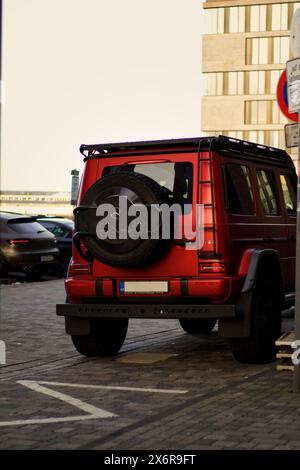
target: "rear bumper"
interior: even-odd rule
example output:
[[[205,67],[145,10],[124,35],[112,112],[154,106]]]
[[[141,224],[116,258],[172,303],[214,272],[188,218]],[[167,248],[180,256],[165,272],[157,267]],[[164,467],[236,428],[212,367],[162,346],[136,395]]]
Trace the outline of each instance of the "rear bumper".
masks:
[[[17,271],[25,271],[33,269],[47,270],[50,266],[57,265],[60,261],[60,253],[58,249],[44,252],[33,253],[35,252],[29,253],[21,253],[15,256],[10,256],[6,258],[7,262],[8,270],[12,271],[16,270]],[[53,259],[45,261],[42,261],[42,256],[49,256],[49,255],[53,257]]]
[[[234,305],[202,304],[192,305],[194,304],[104,304],[56,304],[56,313],[60,316],[82,318],[141,318],[164,319],[192,318],[196,319],[205,318],[232,318],[236,316]]]
[[[244,280],[242,276],[206,277],[202,276],[198,278],[184,278],[160,279],[169,282],[169,290],[168,294],[156,295],[152,294],[146,295],[126,294],[122,294],[120,287],[120,279],[113,280],[108,278],[92,277],[88,278],[86,275],[78,276],[71,276],[66,279],[65,284],[67,295],[71,303],[89,303],[84,300],[90,298],[95,298],[94,303],[108,303],[112,302],[125,303],[159,303],[163,304],[168,303],[180,303],[185,304],[184,297],[188,297],[190,303],[199,304],[198,298],[202,298],[204,303],[231,303],[231,300],[235,298],[241,290]],[[172,298],[176,298],[176,302],[172,302]],[[178,301],[181,297],[182,301]]]

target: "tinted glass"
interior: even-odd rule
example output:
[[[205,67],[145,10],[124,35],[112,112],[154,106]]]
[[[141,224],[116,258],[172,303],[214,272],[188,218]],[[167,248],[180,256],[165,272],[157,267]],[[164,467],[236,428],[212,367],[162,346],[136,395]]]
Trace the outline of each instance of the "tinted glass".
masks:
[[[40,221],[41,225],[45,227],[48,231],[53,232],[53,230],[55,227],[55,223],[48,221]]]
[[[293,185],[292,184],[289,176],[281,174],[280,177],[283,193],[285,205],[288,215],[295,216],[296,214],[296,193]]]
[[[146,175],[168,190],[169,197],[175,201],[179,202],[192,203],[193,167],[191,163],[187,162],[168,163],[152,163],[147,164],[143,163],[134,165],[127,165],[107,167],[103,170],[103,176],[109,174],[125,171],[130,171]]]
[[[278,206],[276,195],[276,189],[275,178],[273,172],[265,170],[258,170],[257,175],[258,185],[260,198],[263,206],[264,212],[267,215],[279,215]]]
[[[234,214],[249,215],[254,214],[253,195],[249,168],[247,166],[234,164],[230,164],[226,166],[226,182],[227,198],[228,204],[230,211]]]
[[[17,233],[36,233],[43,232],[46,230],[45,229],[42,225],[37,222],[24,222],[18,223],[16,222],[12,223],[8,223],[9,228],[10,228]]]

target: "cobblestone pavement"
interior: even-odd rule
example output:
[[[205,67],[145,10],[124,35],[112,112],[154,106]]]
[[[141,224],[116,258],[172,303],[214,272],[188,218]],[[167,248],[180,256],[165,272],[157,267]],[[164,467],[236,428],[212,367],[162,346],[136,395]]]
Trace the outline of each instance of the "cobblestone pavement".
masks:
[[[234,449],[300,449],[300,395],[291,393],[292,377],[291,373],[277,372],[274,364],[255,366],[238,364],[232,357],[226,342],[214,332],[209,335],[189,335],[182,331],[176,320],[131,320],[128,336],[120,354],[113,358],[85,358],[76,353],[69,338],[64,332],[64,321],[55,315],[55,303],[64,301],[63,280],[42,283],[7,285],[1,287],[1,322],[0,339],[5,340],[7,347],[7,365],[0,368],[0,449],[77,449]],[[292,318],[284,317],[284,330],[292,329]]]

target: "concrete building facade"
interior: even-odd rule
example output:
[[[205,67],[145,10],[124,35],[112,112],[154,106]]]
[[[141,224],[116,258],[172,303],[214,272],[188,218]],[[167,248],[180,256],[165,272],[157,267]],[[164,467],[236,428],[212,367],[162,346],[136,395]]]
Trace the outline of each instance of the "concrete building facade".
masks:
[[[285,67],[286,61],[290,59],[290,25],[294,11],[300,7],[300,3],[290,0],[207,0],[204,4],[206,18],[209,23],[210,34],[206,34],[203,39],[202,71],[204,75],[204,95],[202,99],[202,131],[207,135],[222,134],[271,146],[285,148],[284,125],[289,122],[280,111],[276,98],[276,91],[279,78]]]
[[[0,210],[5,211],[19,213],[27,215],[41,215],[73,217],[73,207],[70,202],[71,195],[67,192],[60,192],[62,193],[47,191],[49,192],[35,191],[28,192],[24,191],[0,191]]]

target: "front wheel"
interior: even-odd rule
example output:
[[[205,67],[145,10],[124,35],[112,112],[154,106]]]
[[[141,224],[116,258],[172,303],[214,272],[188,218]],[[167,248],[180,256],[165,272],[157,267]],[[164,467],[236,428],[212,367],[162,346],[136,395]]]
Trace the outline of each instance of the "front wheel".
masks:
[[[281,335],[281,302],[279,284],[269,276],[260,279],[254,291],[251,308],[251,332],[250,337],[244,338],[231,338],[230,341],[231,350],[236,360],[242,363],[266,363],[274,361],[276,357],[276,353],[275,340]]]
[[[99,356],[111,356],[116,354],[121,349],[126,337],[128,326],[128,318],[105,318],[103,319],[90,319],[90,333],[87,335],[71,335],[72,342],[79,353],[88,357]]]
[[[217,321],[216,319],[179,319],[179,322],[184,331],[191,334],[201,334],[208,333],[212,331]]]

